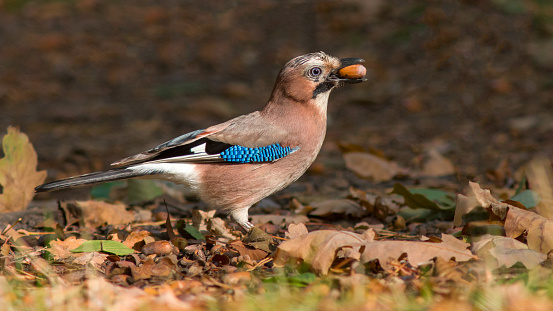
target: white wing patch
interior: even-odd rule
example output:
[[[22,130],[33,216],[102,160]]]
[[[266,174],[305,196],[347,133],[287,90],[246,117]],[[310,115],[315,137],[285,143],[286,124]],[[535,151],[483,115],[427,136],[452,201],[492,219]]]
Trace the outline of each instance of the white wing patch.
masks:
[[[197,146],[190,149],[194,154],[206,154],[206,143],[204,143],[202,144]]]
[[[206,143],[204,143],[189,149],[193,153],[181,156],[176,156],[157,160],[144,162],[147,163],[162,163],[197,162],[221,162],[223,161],[218,154],[206,154]]]

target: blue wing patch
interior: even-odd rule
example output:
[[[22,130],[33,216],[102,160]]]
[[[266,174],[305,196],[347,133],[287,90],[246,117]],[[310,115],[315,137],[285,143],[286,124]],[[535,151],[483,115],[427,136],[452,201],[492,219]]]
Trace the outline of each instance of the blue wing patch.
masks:
[[[220,153],[219,157],[228,162],[245,163],[251,163],[272,162],[284,157],[300,149],[298,147],[294,148],[288,147],[282,147],[279,143],[262,147],[254,148],[250,148],[237,145],[232,146]]]

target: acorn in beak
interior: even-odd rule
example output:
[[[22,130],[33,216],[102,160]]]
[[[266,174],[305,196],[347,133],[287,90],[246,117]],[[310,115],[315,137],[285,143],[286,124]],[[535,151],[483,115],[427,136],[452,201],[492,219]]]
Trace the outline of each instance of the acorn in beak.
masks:
[[[344,58],[340,60],[342,66],[329,75],[327,81],[342,83],[346,83],[351,84],[363,82],[367,80],[363,77],[366,75],[366,69],[363,65],[359,64],[365,61],[359,58]]]

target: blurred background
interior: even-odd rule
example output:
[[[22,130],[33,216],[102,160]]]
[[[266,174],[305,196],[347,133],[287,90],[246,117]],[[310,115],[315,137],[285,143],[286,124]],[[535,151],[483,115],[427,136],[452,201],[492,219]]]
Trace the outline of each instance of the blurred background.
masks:
[[[335,90],[330,98],[328,135],[322,152],[310,174],[345,170],[339,144],[365,149],[410,168],[416,168],[427,150],[434,148],[453,161],[460,178],[479,177],[502,163],[515,169],[537,155],[553,156],[553,0],[484,0],[446,1],[363,0],[325,1],[289,0],[270,1],[246,0],[224,1],[142,0],[130,1],[74,0],[52,1],[0,0],[0,131],[5,132],[8,125],[17,125],[29,136],[39,155],[39,169],[48,169],[51,179],[102,169],[115,160],[140,152],[183,133],[208,126],[262,108],[269,97],[277,73],[290,58],[310,52],[324,51],[336,57],[364,57],[368,71],[368,82]]]

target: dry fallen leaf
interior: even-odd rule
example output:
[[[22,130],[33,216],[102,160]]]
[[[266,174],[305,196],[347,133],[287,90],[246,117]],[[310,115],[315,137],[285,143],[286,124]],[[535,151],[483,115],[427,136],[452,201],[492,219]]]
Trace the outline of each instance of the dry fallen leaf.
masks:
[[[541,158],[537,158],[530,162],[526,170],[526,175],[531,188],[536,192],[541,199],[536,208],[537,212],[544,217],[550,220],[553,220],[553,171],[551,166],[551,162],[549,159]]]
[[[309,215],[320,216],[330,216],[333,214],[339,214],[350,215],[358,218],[363,216],[368,212],[364,208],[357,203],[351,200],[345,199],[334,199],[332,200],[328,200],[317,202],[310,205],[314,209],[308,213]]]
[[[197,229],[200,231],[206,231],[208,230],[208,226],[209,220],[213,218],[216,212],[216,210],[206,211],[197,210],[193,210],[192,213],[192,225]]]
[[[351,152],[344,154],[345,163],[347,168],[361,177],[373,180],[373,181],[378,182],[391,180],[394,176],[405,171],[397,163],[389,161],[368,153],[360,152]]]
[[[228,248],[233,250],[237,252],[242,256],[249,256],[249,258],[255,261],[258,261],[267,257],[268,253],[266,251],[249,246],[243,244],[242,241],[236,240],[238,241],[232,241],[227,244]]]
[[[4,212],[24,210],[32,199],[34,195],[34,188],[43,183],[47,175],[46,171],[36,171],[37,163],[37,155],[27,135],[20,133],[18,128],[9,126],[8,129],[8,134],[3,137],[2,143],[4,158],[0,159],[0,183],[1,187],[0,202],[0,211]]]
[[[526,237],[529,250],[530,249],[546,254],[553,249],[553,222],[535,213],[514,207],[510,207],[505,220],[505,229],[507,237],[515,238],[527,231],[527,235]]]
[[[480,206],[476,197],[465,196],[461,194],[458,194],[456,200],[456,205],[453,224],[457,227],[462,225],[463,220],[462,217],[477,207]]]
[[[93,266],[98,269],[100,269],[102,265],[109,255],[97,252],[91,252],[87,253],[84,253],[73,261],[74,264],[87,265],[89,264]]]
[[[457,204],[454,219],[454,225],[459,227],[462,223],[462,216],[468,213],[479,205],[486,209],[491,208],[492,212],[501,219],[505,219],[508,210],[511,205],[496,200],[491,194],[490,190],[481,188],[479,184],[474,182],[468,182],[474,195],[475,196],[466,196],[459,194],[457,197]]]
[[[482,189],[478,183],[469,182],[477,200],[479,205],[487,209],[491,209],[491,211],[505,221],[504,228],[508,237],[512,238],[516,238],[526,232],[527,232],[526,238],[529,249],[537,251],[546,254],[553,249],[553,222],[533,212],[519,208],[515,206],[506,203],[500,202],[493,197],[488,189]]]
[[[442,238],[443,242],[439,243],[408,241],[377,241],[364,244],[365,248],[361,255],[361,262],[364,263],[377,259],[382,267],[387,270],[393,267],[389,263],[390,259],[397,260],[403,253],[407,254],[408,261],[413,265],[417,266],[434,258],[437,257],[447,260],[454,258],[458,262],[463,261],[467,261],[471,259],[477,259],[468,248],[469,244],[461,241],[449,235],[442,234]]]
[[[303,223],[299,223],[301,224],[290,224],[288,228],[288,233],[287,231],[286,236],[288,239],[292,239],[309,233],[306,227]]]
[[[70,251],[74,249],[81,245],[81,244],[87,240],[82,239],[78,239],[72,236],[63,241],[59,240],[51,241],[50,243],[50,247],[48,250],[53,256],[57,260],[64,259],[73,256],[75,257],[79,255]]]
[[[279,266],[283,266],[290,259],[300,259],[309,264],[315,272],[322,274],[326,274],[335,258],[337,251],[343,247],[350,247],[353,245],[359,245],[371,241],[369,236],[346,231],[319,230],[295,238],[284,242],[280,244],[275,255],[274,265]],[[359,250],[360,246],[355,246],[354,249]]]
[[[129,234],[123,242],[124,245],[130,248],[132,248],[136,250],[140,250],[146,242],[143,240],[147,237],[152,236],[151,232],[144,230],[140,230],[142,231],[134,231]]]
[[[434,148],[431,148],[428,152],[429,159],[425,163],[421,172],[421,175],[426,176],[431,176],[435,177],[451,175],[455,174],[455,168],[452,162],[448,159],[443,156]]]
[[[542,262],[547,259],[547,255],[530,249],[529,250],[527,245],[519,241],[512,238],[499,236],[485,235],[477,242],[473,243],[472,250],[475,254],[484,259],[489,269],[496,269],[505,266],[506,268],[510,268],[518,262],[522,263],[526,268],[531,269],[537,266]]]
[[[94,228],[104,224],[126,224],[132,222],[134,219],[134,214],[126,210],[126,205],[121,203],[113,204],[101,201],[94,201],[79,201],[75,202],[77,207],[81,209],[84,223],[86,227]]]

